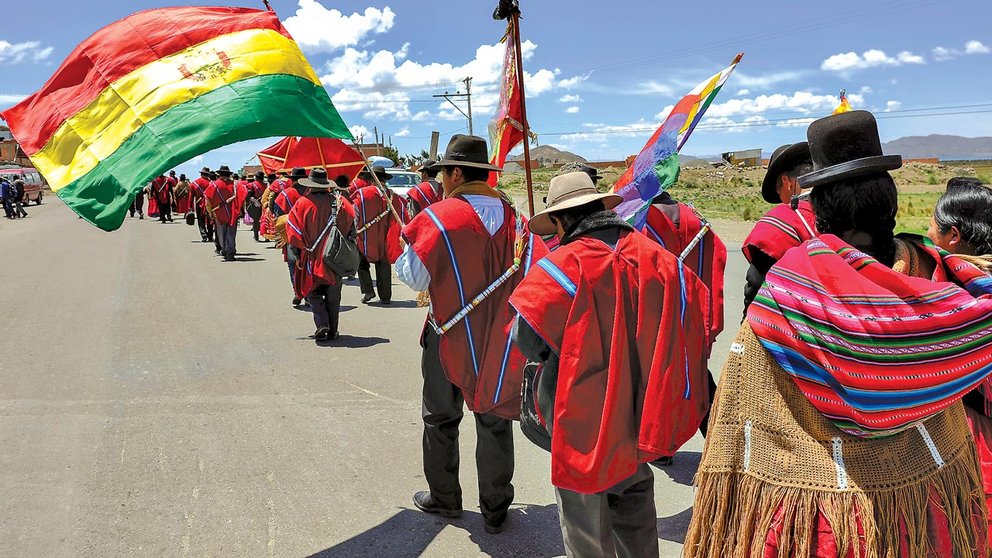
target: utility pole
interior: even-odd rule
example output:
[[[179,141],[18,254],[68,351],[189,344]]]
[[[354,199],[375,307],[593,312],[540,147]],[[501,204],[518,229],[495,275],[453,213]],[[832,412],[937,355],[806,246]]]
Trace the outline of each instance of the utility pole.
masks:
[[[446,91],[444,94],[434,95],[432,96],[436,98],[443,98],[446,100],[468,120],[469,135],[474,135],[474,131],[472,119],[471,106],[471,82],[473,78],[468,77],[463,81],[466,85],[466,93],[458,93],[450,94]],[[468,112],[463,111],[459,106],[452,101],[452,98],[466,98],[468,103]]]
[[[468,121],[469,135],[474,135],[473,124],[472,112],[471,93],[471,87],[472,77],[466,77],[464,81],[466,86]]]

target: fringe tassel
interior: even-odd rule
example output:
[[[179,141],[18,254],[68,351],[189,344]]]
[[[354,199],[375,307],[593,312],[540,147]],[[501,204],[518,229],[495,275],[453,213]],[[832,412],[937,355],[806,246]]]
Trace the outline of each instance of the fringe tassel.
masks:
[[[684,545],[684,557],[689,558],[763,558],[767,532],[780,530],[776,558],[813,555],[818,512],[831,527],[838,555],[868,558],[893,558],[938,555],[928,538],[932,529],[948,531],[953,557],[989,556],[986,540],[985,500],[975,453],[967,450],[920,483],[895,489],[875,492],[871,496],[861,491],[828,492],[772,485],[747,474],[736,472],[698,472],[696,478],[697,490],[692,518]],[[964,486],[979,487],[970,493],[961,493]]]
[[[416,298],[417,306],[420,307],[426,307],[430,305],[430,297],[428,291],[422,291],[418,293]]]

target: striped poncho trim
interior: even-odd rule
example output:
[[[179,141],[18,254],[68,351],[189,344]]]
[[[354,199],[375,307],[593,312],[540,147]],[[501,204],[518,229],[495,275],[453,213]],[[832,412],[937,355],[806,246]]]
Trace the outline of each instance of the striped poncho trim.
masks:
[[[847,433],[864,437],[887,436],[914,425],[947,407],[981,383],[992,370],[992,279],[958,257],[926,247],[926,251],[942,262],[932,280],[906,276],[889,268],[831,235],[824,235],[790,252],[770,271],[747,317],[759,340],[821,413]]]

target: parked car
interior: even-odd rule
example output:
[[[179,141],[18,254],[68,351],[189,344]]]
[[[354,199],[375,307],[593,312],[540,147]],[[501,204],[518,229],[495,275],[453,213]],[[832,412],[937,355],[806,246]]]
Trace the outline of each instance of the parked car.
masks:
[[[32,201],[37,205],[42,204],[43,190],[46,183],[44,179],[36,169],[32,168],[16,168],[0,168],[0,175],[12,183],[14,181],[19,179],[24,182],[24,196],[21,202],[26,204]]]
[[[407,199],[409,190],[418,184],[422,181],[419,174],[414,172],[402,169],[395,169],[391,168],[386,170],[393,177],[387,181],[387,185],[391,190]]]

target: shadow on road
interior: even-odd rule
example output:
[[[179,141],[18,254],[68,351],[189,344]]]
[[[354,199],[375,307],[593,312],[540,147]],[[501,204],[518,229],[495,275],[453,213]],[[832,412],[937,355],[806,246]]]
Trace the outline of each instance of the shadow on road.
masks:
[[[357,337],[349,335],[340,335],[337,340],[323,342],[319,343],[320,346],[333,347],[360,348],[367,348],[382,344],[386,344],[391,343],[389,339],[378,337]]]
[[[657,526],[660,539],[674,542],[680,544],[684,544],[686,534],[692,515],[692,509],[691,507],[675,515],[658,519]]]
[[[663,467],[654,466],[655,470],[668,475],[673,482],[686,486],[692,486],[694,476],[701,460],[701,452],[695,451],[678,452],[675,457],[672,465]]]
[[[265,261],[265,259],[263,258],[248,257],[236,256],[234,260],[232,261],[239,262],[254,262]]]
[[[367,304],[367,306],[373,307],[396,308],[414,308],[418,307],[416,301],[406,300],[408,301],[397,301],[393,300],[390,304],[384,304],[380,301],[374,301]]]
[[[414,558],[422,555],[441,530],[449,526],[467,531],[471,540],[478,546],[480,553],[491,556],[512,556],[545,557],[564,555],[565,551],[559,534],[557,506],[526,505],[519,508],[510,508],[507,528],[503,533],[496,535],[485,534],[481,513],[466,511],[461,518],[449,520],[414,510],[404,509],[382,523],[354,537],[332,547],[314,554],[309,558],[338,558],[362,556],[388,556],[394,558]]]

